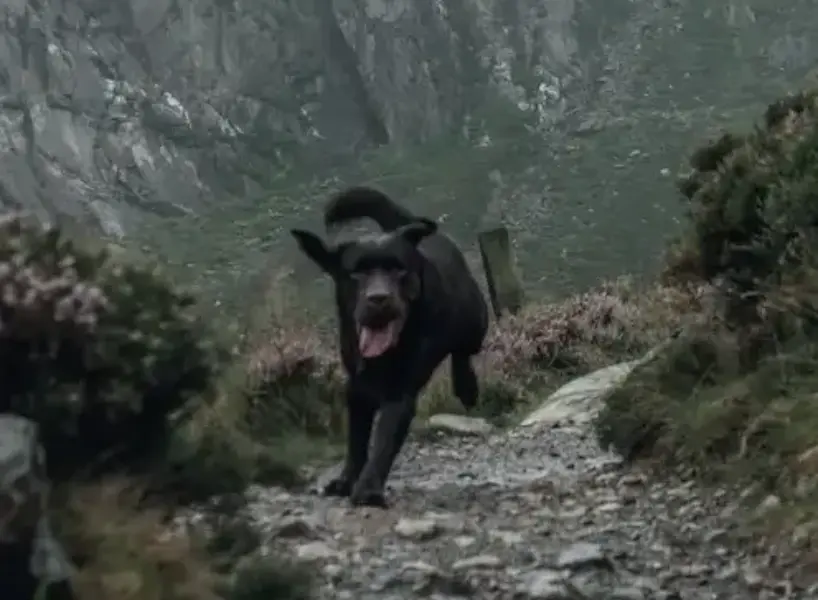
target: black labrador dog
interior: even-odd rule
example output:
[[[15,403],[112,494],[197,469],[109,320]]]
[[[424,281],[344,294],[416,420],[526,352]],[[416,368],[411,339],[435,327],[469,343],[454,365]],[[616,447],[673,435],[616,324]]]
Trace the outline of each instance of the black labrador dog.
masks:
[[[302,230],[291,230],[302,251],[334,280],[342,362],[347,374],[346,401],[348,413],[348,435],[346,459],[342,473],[324,488],[325,495],[350,497],[351,504],[386,507],[385,485],[394,461],[407,436],[416,408],[417,398],[438,366],[449,356],[454,393],[468,410],[476,406],[479,389],[471,358],[480,351],[487,332],[489,316],[486,301],[460,250],[451,239],[439,232],[436,222],[412,214],[380,191],[367,187],[353,187],[334,196],[325,208],[324,220],[326,228],[368,217],[378,224],[384,233],[364,235],[350,241],[331,245],[315,234]],[[370,438],[376,412],[379,416],[370,453]]]

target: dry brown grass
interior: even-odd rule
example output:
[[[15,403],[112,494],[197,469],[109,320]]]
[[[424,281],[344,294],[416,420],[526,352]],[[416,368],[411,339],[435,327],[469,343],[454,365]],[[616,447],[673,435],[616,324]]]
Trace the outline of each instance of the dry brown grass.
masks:
[[[113,479],[99,483],[74,485],[62,491],[64,503],[55,514],[56,528],[70,555],[79,568],[72,583],[78,600],[216,600],[221,597],[216,592],[217,576],[211,571],[208,554],[201,543],[182,532],[170,534],[164,522],[167,513],[160,509],[140,506],[142,491],[135,482],[125,479]]]
[[[264,555],[263,560],[250,560],[259,556],[256,551],[261,540],[249,524],[236,515],[225,514],[211,515],[206,528],[193,530],[171,523],[176,506],[148,503],[149,496],[140,482],[125,478],[111,478],[94,483],[67,482],[54,491],[52,520],[57,535],[77,569],[71,583],[76,600],[263,600],[267,598],[286,600],[302,600],[311,597],[311,572],[303,565],[293,564],[284,557]]]

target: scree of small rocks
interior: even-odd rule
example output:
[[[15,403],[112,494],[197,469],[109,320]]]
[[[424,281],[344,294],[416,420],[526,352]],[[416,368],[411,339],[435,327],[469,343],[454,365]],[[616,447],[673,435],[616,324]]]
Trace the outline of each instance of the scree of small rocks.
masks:
[[[314,489],[296,493],[275,488],[251,488],[249,509],[253,522],[264,533],[265,545],[312,564],[319,581],[315,595],[325,599],[396,600],[419,597],[443,600],[453,598],[583,600],[818,598],[818,587],[794,572],[785,552],[760,547],[734,534],[739,499],[735,493],[706,491],[684,480],[655,481],[598,449],[588,424],[524,427],[488,433],[484,425],[470,427],[460,422],[453,430],[413,437],[405,446],[390,479],[391,509],[351,508],[345,499],[321,497]]]

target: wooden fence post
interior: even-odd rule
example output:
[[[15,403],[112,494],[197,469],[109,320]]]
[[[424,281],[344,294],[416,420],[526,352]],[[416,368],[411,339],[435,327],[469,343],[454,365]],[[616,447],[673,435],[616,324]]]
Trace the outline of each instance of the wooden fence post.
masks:
[[[495,316],[498,320],[505,311],[515,315],[522,307],[523,301],[523,291],[521,282],[516,272],[514,257],[508,230],[504,227],[498,227],[489,230],[485,230],[478,233],[478,240],[482,262],[487,281],[490,298]]]

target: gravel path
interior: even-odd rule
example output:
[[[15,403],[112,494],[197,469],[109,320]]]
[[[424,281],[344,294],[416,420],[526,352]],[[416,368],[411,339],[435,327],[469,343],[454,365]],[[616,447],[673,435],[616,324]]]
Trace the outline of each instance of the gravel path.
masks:
[[[683,481],[653,482],[598,449],[587,426],[560,428],[528,427],[486,436],[466,437],[443,434],[418,436],[405,446],[391,478],[391,509],[351,509],[344,500],[267,488],[251,490],[250,512],[270,544],[316,566],[321,573],[318,597],[326,599],[395,600],[418,597],[447,598],[580,600],[818,598],[818,586],[794,580],[784,554],[760,549],[734,535],[737,494],[707,493]]]

